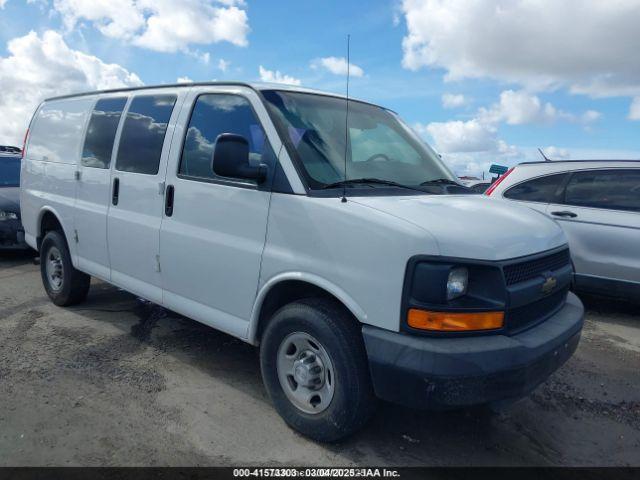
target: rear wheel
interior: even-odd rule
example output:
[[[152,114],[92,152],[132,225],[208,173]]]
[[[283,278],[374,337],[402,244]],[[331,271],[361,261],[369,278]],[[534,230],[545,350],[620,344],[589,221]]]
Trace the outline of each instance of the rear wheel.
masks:
[[[271,319],[262,338],[260,353],[263,380],[276,409],[288,425],[306,436],[318,441],[336,441],[353,433],[363,426],[373,413],[376,401],[373,394],[364,345],[359,327],[341,305],[325,299],[307,299],[284,306]]]
[[[49,231],[43,239],[40,250],[40,263],[42,280],[46,293],[55,304],[61,306],[70,306],[84,301],[88,293],[90,285],[90,276],[83,273],[73,267],[67,243],[63,235],[58,231]]]

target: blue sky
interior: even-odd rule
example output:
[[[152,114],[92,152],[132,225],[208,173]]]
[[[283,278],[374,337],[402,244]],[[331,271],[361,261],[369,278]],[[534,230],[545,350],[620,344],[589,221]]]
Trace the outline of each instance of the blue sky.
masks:
[[[510,0],[467,1],[463,0],[293,1],[209,0],[30,0],[0,0],[0,114],[10,122],[0,129],[0,142],[18,142],[31,112],[42,96],[121,85],[174,83],[179,78],[195,80],[282,80],[343,94],[346,85],[340,61],[344,62],[346,35],[350,33],[352,70],[351,95],[394,109],[428,141],[459,174],[479,174],[492,163],[511,164],[536,157],[537,146],[556,158],[603,157],[640,158],[640,64],[635,48],[640,42],[640,0],[622,0],[612,3],[595,0]]]

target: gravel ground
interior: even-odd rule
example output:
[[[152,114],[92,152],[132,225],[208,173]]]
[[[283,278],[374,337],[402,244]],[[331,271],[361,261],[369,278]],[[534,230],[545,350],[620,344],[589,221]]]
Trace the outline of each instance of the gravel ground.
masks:
[[[257,350],[233,338],[145,302],[104,283],[94,281],[86,304],[62,310],[49,302],[41,287],[38,267],[28,255],[0,253],[0,466],[91,465],[163,466],[248,465],[569,465],[573,466],[640,465],[640,307],[592,298],[583,299],[588,309],[586,326],[576,355],[529,397],[498,414],[482,409],[445,413],[420,412],[382,403],[376,416],[365,430],[339,445],[318,445],[287,429],[271,406],[260,379]]]

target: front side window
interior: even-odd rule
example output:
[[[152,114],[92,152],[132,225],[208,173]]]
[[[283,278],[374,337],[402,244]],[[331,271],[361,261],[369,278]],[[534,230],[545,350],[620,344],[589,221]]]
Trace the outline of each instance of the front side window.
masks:
[[[203,94],[198,97],[194,106],[185,139],[179,170],[180,175],[205,179],[218,179],[212,168],[213,154],[217,137],[225,132],[243,136],[249,143],[249,160],[252,165],[256,166],[262,163],[272,165],[274,158],[274,154],[262,127],[253,110],[248,100],[242,96],[230,94]],[[240,180],[245,183],[250,181]]]
[[[116,133],[121,116],[128,98],[122,98],[114,98],[102,99],[97,102],[91,116],[86,135],[81,162],[83,166],[106,169],[110,167],[111,156]]]
[[[0,187],[15,187],[19,186],[20,178],[21,158],[18,156],[0,156]]]
[[[614,169],[610,170],[590,171],[575,172],[567,184],[565,195],[565,204],[577,206],[616,210],[635,211],[640,211],[640,169]]]
[[[133,99],[126,115],[119,145],[116,163],[116,169],[121,171],[154,175],[158,173],[163,144],[168,125],[176,100],[176,95],[143,95]]]
[[[523,182],[509,189],[505,192],[504,197],[515,200],[548,203],[554,203],[560,191],[561,186],[567,175],[566,174],[555,174],[537,178]]]
[[[377,179],[414,187],[426,182],[443,179],[454,183],[457,179],[447,168],[436,154],[425,146],[423,142],[392,113],[380,107],[356,101],[349,101],[348,129],[346,123],[346,99],[322,95],[274,90],[263,92],[268,107],[292,156],[302,167],[311,188],[320,189],[330,184],[344,180]],[[362,188],[371,188],[364,184]],[[346,158],[346,176],[345,171],[345,154]]]

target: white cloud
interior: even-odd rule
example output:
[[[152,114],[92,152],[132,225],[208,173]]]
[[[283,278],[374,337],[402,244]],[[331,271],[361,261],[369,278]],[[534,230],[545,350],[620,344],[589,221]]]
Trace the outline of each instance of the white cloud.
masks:
[[[364,70],[360,67],[352,63],[347,64],[346,58],[342,57],[335,57],[331,56],[317,59],[311,62],[311,67],[316,68],[321,67],[336,75],[347,75],[347,65],[348,67],[350,76],[361,77],[364,75]]]
[[[553,160],[554,159],[591,159],[595,160],[608,159],[632,159],[636,160],[640,159],[640,151],[635,150],[602,149],[578,148],[562,148],[558,147],[558,152],[560,156],[552,156],[549,148],[557,148],[555,147],[550,147],[544,149],[546,155]]]
[[[259,74],[261,81],[265,82],[274,83],[278,83],[294,85],[301,85],[301,80],[291,76],[284,74],[277,70],[273,71],[265,69],[261,64],[259,67]]]
[[[82,19],[93,23],[96,28],[104,35],[115,38],[130,40],[141,30],[145,27],[145,17],[139,5],[132,0],[97,0],[88,2],[83,0],[54,0],[53,7],[61,16],[66,28],[71,31]]]
[[[108,64],[94,56],[69,48],[59,33],[49,30],[40,35],[32,31],[25,36],[12,39],[7,46],[8,56],[0,58],[0,116],[4,119],[0,124],[0,143],[20,144],[22,140],[32,113],[40,102],[47,97],[82,91],[142,85],[140,78],[135,74],[116,64]]]
[[[5,5],[8,0],[0,0],[0,9],[3,9]]]
[[[466,121],[432,122],[427,125],[417,124],[413,126],[419,133],[423,134],[428,133],[433,139],[437,150],[444,153],[463,152],[475,152],[498,151],[499,147],[497,135],[497,129],[494,125],[482,122],[479,118]]]
[[[208,52],[201,52],[196,50],[194,51],[186,49],[183,52],[195,58],[201,62],[206,65],[208,65],[210,61],[210,53]]]
[[[482,107],[479,111],[479,116],[485,121],[491,123],[505,122],[510,125],[539,124],[551,123],[562,120],[571,122],[587,124],[594,122],[600,118],[601,114],[593,110],[588,110],[581,115],[577,115],[560,110],[548,102],[544,104],[538,96],[524,91],[505,90],[501,92],[499,102],[487,109]]]
[[[414,126],[420,134],[427,134],[433,139],[436,149],[445,153],[459,153],[486,152],[505,157],[516,156],[519,150],[499,138],[498,132],[499,126],[503,123],[510,125],[520,125],[536,123],[541,124],[550,123],[562,120],[587,125],[599,119],[600,113],[589,109],[581,115],[571,114],[558,109],[548,102],[542,102],[538,96],[522,91],[505,90],[500,95],[499,101],[487,108],[480,108],[474,118],[465,121],[457,120],[445,122],[434,122],[427,125],[418,124]]]
[[[463,106],[468,102],[464,95],[458,94],[444,93],[442,96],[442,104],[444,108],[457,108]]]
[[[482,179],[482,172],[488,172],[489,168],[492,163],[499,163],[501,164],[508,163],[501,160],[497,161],[493,154],[486,155],[470,154],[449,154],[441,156],[443,160],[454,173],[459,176],[474,176]],[[486,176],[486,178],[491,178],[490,176]]]
[[[634,98],[631,104],[629,113],[628,118],[631,120],[640,120],[640,96]]]
[[[530,94],[524,91],[519,91],[507,90],[502,92],[501,91],[499,103],[495,104],[488,109],[481,109],[480,113],[487,121],[496,122],[504,122],[510,125],[519,125],[537,123],[549,123],[565,116],[563,112],[559,111],[550,103],[542,103],[538,96]]]
[[[489,166],[494,163],[508,166],[512,166],[525,161],[536,161],[543,160],[536,147],[519,147],[516,154],[508,155],[497,155],[493,152],[467,153],[461,153],[443,154],[443,161],[458,175],[466,175],[482,177],[482,173],[485,172],[485,178],[491,178],[492,174],[488,174]],[[594,149],[572,148],[568,149],[562,147],[550,146],[543,149],[548,158],[553,160],[576,159],[600,159],[604,158],[617,159],[640,159],[640,151],[633,151],[606,149],[602,150]]]
[[[554,146],[549,146],[542,149],[545,155],[548,159],[555,160],[559,160],[570,159],[571,155],[568,149]]]
[[[54,9],[59,12],[67,29],[72,29],[80,22],[87,21],[93,24],[100,32],[106,36],[122,40],[144,48],[165,52],[188,51],[189,45],[228,42],[238,46],[244,46],[248,44],[247,36],[249,32],[248,18],[244,2],[224,0],[211,1],[203,0],[91,0],[54,0]]]
[[[226,72],[232,62],[225,60],[221,58],[218,62],[218,67],[222,72]]]
[[[426,66],[446,69],[448,79],[477,78],[493,78],[501,81],[519,84],[532,89],[569,88],[572,92],[599,96],[628,95],[640,96],[640,57],[637,53],[637,46],[640,42],[640,3],[636,0],[617,0],[604,2],[600,0],[534,0],[518,1],[490,0],[470,2],[466,0],[404,0],[401,6],[407,26],[407,33],[403,40],[403,66],[414,71]]]
[[[190,77],[186,76],[182,76],[177,78],[176,83],[193,83],[193,81]]]
[[[592,123],[600,119],[602,115],[600,112],[592,110],[588,110],[582,114],[579,119],[580,122],[586,124]]]

